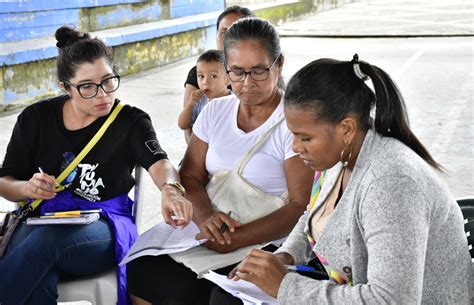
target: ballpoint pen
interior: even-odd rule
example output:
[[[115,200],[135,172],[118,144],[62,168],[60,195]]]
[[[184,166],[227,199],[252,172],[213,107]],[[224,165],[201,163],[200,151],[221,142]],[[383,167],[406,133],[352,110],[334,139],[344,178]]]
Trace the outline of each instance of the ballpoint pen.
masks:
[[[38,170],[41,174],[44,174],[44,170],[43,172],[42,166],[41,168],[39,165]],[[49,184],[48,184],[50,189],[53,187]]]
[[[317,272],[315,268],[309,266],[301,265],[286,265],[287,270],[291,271],[300,272],[308,272],[315,273]]]
[[[53,215],[48,215],[40,216],[39,218],[45,219],[62,218],[73,218],[84,217],[80,215],[82,214],[72,214],[73,213],[69,214]]]
[[[58,187],[54,189],[55,192],[59,192],[65,189],[67,187],[65,186],[59,185]],[[38,171],[43,174],[44,174],[44,172],[42,168],[40,167],[38,167]],[[53,185],[49,184],[50,189],[53,189]]]
[[[76,210],[70,211],[52,212],[44,213],[44,216],[55,217],[77,217],[82,215],[94,213],[98,213],[102,212],[102,209],[93,209],[91,210]]]

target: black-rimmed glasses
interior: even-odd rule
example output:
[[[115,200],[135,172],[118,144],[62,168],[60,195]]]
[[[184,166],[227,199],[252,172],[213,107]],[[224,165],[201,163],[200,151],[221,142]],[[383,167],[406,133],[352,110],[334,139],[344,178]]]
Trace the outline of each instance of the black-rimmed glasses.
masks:
[[[74,84],[68,82],[64,82],[64,83],[76,88],[78,91],[81,97],[85,99],[89,99],[95,97],[98,92],[100,86],[105,93],[110,93],[115,91],[119,88],[120,80],[120,75],[116,75],[105,79],[99,84],[93,83]]]
[[[279,55],[268,68],[254,68],[249,71],[244,71],[246,70],[238,68],[236,69],[232,69],[226,70],[227,73],[231,81],[236,82],[243,82],[248,74],[251,78],[256,81],[263,81],[267,79],[270,71],[273,67],[279,58]]]

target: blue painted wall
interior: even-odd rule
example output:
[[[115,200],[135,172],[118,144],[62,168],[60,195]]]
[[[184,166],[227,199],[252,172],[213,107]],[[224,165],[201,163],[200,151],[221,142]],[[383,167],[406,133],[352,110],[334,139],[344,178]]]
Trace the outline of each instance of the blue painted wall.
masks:
[[[160,1],[134,0],[24,0],[17,1],[9,0],[0,0],[0,43],[42,38],[53,36],[56,29],[60,26],[66,24],[78,26],[87,21],[85,9],[89,8],[114,6],[110,11],[105,10],[99,15],[90,16],[94,31],[115,27],[119,25],[137,23],[133,21],[148,22],[160,20],[162,12]],[[169,19],[177,18],[215,11],[223,11],[225,0],[171,0],[169,6]],[[136,9],[129,5],[138,3],[147,4],[145,8]]]
[[[161,17],[161,5],[157,2],[150,6],[139,10],[134,10],[127,6],[117,7],[114,11],[105,12],[101,14],[94,19],[95,28],[100,29],[104,29],[113,27],[119,24],[131,24],[136,23],[133,21],[139,20],[144,23],[159,20]]]
[[[170,10],[170,18],[176,18],[198,14],[207,12],[212,11],[223,11],[225,3],[221,0],[172,0]]]
[[[65,24],[78,25],[80,9],[67,9],[46,11],[42,11],[22,13],[0,13],[0,42],[18,41],[52,36],[57,28],[61,25]]]
[[[161,0],[73,0],[0,0],[0,70],[0,107],[22,101],[28,101],[56,90],[54,79],[54,66],[41,64],[57,56],[57,49],[55,45],[54,33],[59,26],[66,24],[75,26],[82,30],[94,30],[96,35],[105,41],[108,46],[118,48],[140,42],[192,31],[198,29],[204,30],[200,41],[199,50],[191,48],[184,56],[194,55],[203,49],[215,48],[215,27],[217,16],[225,7],[225,0],[169,0],[169,4],[163,5]],[[36,80],[18,89],[13,79],[25,71],[21,70],[24,63],[41,72],[37,76],[41,81]],[[20,71],[18,75],[15,71]]]
[[[52,37],[56,29],[60,26],[66,24],[77,26],[81,24],[81,13],[85,15],[86,11],[84,9],[99,7],[108,7],[115,5],[110,11],[105,10],[100,16],[93,20],[95,27],[99,29],[111,28],[119,24],[133,23],[133,20],[139,20],[142,22],[158,21],[161,16],[161,6],[159,1],[133,0],[50,0],[46,1],[38,0],[18,1],[4,0],[0,0],[0,43],[5,42],[9,42],[48,37]],[[129,6],[137,3],[152,4],[142,9],[134,9]],[[82,16],[83,22],[87,22],[87,16]]]
[[[52,10],[66,9],[75,8],[92,7],[105,6],[119,4],[124,4],[146,2],[146,0],[0,0],[0,13],[16,13]]]

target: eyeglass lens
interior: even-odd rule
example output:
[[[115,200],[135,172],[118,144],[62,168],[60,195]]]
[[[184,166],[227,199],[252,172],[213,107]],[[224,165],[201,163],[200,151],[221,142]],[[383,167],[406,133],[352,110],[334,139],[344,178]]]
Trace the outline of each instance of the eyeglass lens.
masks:
[[[83,98],[91,98],[97,95],[99,87],[101,87],[102,88],[104,92],[109,93],[113,92],[117,90],[119,86],[119,78],[118,76],[114,76],[104,80],[99,84],[92,83],[84,84],[77,86],[79,92]]]
[[[245,76],[249,74],[252,79],[256,81],[263,81],[267,79],[269,74],[269,71],[272,69],[279,57],[278,56],[268,68],[255,68],[248,72],[243,69],[231,69],[227,71],[230,79],[232,80],[230,81],[240,82],[245,80]]]
[[[229,76],[232,81],[242,81],[244,80],[246,75],[249,74],[252,79],[256,81],[261,81],[266,80],[268,76],[269,70],[262,68],[255,68],[257,69],[253,69],[249,72],[247,72],[242,69],[233,69],[229,71]]]

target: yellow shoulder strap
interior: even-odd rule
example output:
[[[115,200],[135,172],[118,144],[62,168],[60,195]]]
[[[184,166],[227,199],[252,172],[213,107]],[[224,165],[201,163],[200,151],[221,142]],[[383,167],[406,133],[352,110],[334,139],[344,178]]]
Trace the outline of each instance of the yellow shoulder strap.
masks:
[[[83,159],[91,150],[104,134],[113,121],[114,121],[118,114],[123,108],[123,103],[119,102],[113,111],[101,127],[96,133],[93,137],[77,156],[75,158],[64,170],[56,179],[56,183],[60,184],[72,171]],[[36,199],[30,204],[29,210],[33,210],[37,208],[44,199]],[[26,202],[21,202],[20,206],[24,206]]]

